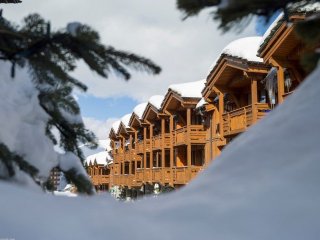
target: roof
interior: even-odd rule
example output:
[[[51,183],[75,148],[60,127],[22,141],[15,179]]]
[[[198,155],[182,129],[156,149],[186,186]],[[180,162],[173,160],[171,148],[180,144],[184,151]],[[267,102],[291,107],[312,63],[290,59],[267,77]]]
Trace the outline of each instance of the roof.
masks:
[[[109,153],[108,151],[104,151],[88,156],[85,161],[86,161],[87,165],[94,164],[95,160],[99,165],[107,165],[113,161],[113,159]]]
[[[141,119],[146,108],[147,104],[146,102],[144,103],[139,104],[133,109],[133,113],[135,113],[139,118],[140,119]]]
[[[257,56],[258,49],[259,49],[262,37],[258,36],[255,36],[251,37],[247,37],[238,39],[228,44],[222,51],[220,55],[213,63],[210,67],[208,75],[210,75],[221,61],[223,57],[228,56],[234,57],[240,59],[250,62],[259,63],[263,63],[263,59]]]
[[[173,84],[169,86],[168,91],[172,90],[173,91],[180,95],[181,97],[186,98],[200,98],[202,97],[201,92],[205,85],[205,79],[197,81],[184,83],[177,84]]]
[[[126,128],[129,128],[129,123],[132,113],[124,115],[121,119],[121,121]]]
[[[156,95],[152,96],[149,100],[148,103],[152,104],[156,109],[160,110],[163,99],[164,101],[164,96],[160,95]]]
[[[285,22],[285,18],[283,13],[282,11],[279,15],[269,27],[264,34],[261,40],[260,45],[258,50],[258,54],[260,54],[278,30],[283,23]],[[289,17],[295,14],[309,15],[313,13],[318,12],[320,11],[320,4],[318,1],[317,3],[309,4],[305,6],[290,10],[289,13]]]
[[[111,131],[112,130],[116,133],[117,133],[121,123],[121,120],[119,120],[115,121],[112,125]]]

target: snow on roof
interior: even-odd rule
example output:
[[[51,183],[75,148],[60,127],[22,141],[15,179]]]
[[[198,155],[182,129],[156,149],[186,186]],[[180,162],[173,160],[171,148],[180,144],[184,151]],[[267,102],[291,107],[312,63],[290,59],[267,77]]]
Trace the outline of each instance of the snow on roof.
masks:
[[[246,60],[252,62],[263,62],[263,59],[257,56],[258,50],[260,46],[262,37],[258,36],[255,36],[251,37],[247,37],[238,39],[233,41],[226,46],[222,51],[220,55],[213,63],[210,67],[209,69],[208,76],[218,63],[219,59],[224,55],[228,55],[234,57]]]
[[[279,23],[283,17],[284,16],[283,12],[281,13],[280,13],[276,19],[274,21],[268,28],[261,39],[260,46],[264,43],[264,42],[270,35],[273,30],[274,32],[274,30]]]
[[[174,84],[170,85],[168,89],[173,91],[177,93],[182,97],[191,98],[201,98],[202,96],[201,92],[205,85],[206,79],[202,80],[191,82],[176,84]]]
[[[108,151],[104,151],[88,156],[85,161],[86,161],[87,165],[92,164],[93,164],[96,160],[97,164],[106,165],[110,163],[113,160]]]
[[[138,104],[133,110],[133,111],[139,118],[143,118],[142,117],[147,105],[146,101],[145,103]]]
[[[98,146],[106,150],[107,151],[111,151],[112,149],[110,145],[110,140],[108,137],[107,139],[99,140],[98,141]]]
[[[284,14],[285,13],[281,12],[271,25],[268,28],[264,34],[261,40],[260,45],[258,52],[260,53],[263,49],[265,45],[266,46],[270,39],[278,29],[280,27],[284,20]],[[305,13],[309,12],[320,11],[320,4],[318,1],[317,3],[309,4],[306,5],[302,7],[299,7],[295,9],[291,10],[289,14],[296,13]]]
[[[131,113],[129,114],[124,115],[121,119],[121,121],[127,129],[129,127],[129,123],[132,113]]]
[[[162,102],[164,98],[164,96],[160,95],[155,95],[151,97],[148,102],[151,104],[159,110],[161,107]]]
[[[115,133],[117,133],[120,126],[121,120],[119,120],[115,121],[112,125],[112,128],[110,129],[113,129]]]
[[[196,109],[200,108],[205,105],[208,104],[204,98],[201,98],[201,99],[196,106]]]
[[[223,49],[222,54],[224,54],[236,57],[250,61],[255,62],[263,62],[262,58],[256,56],[260,45],[261,40],[261,36],[256,36],[252,37],[247,37],[238,39],[230,43]]]

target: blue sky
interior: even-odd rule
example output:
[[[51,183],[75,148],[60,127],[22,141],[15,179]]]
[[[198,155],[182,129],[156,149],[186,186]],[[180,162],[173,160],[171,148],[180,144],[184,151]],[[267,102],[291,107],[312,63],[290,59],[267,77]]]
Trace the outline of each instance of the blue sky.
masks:
[[[82,115],[86,117],[94,118],[98,120],[105,120],[112,117],[117,118],[121,117],[132,110],[138,103],[138,101],[133,99],[129,97],[109,98],[101,98],[89,95],[79,95],[78,98],[78,102],[81,108]]]

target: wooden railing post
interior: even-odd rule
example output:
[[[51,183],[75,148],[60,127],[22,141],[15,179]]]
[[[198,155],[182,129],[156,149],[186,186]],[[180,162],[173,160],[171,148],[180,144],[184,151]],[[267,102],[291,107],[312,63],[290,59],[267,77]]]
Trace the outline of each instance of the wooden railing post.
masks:
[[[191,159],[192,147],[190,138],[191,132],[191,108],[187,108],[187,135],[186,133],[187,139],[186,138],[187,148],[187,167],[188,165],[187,177],[190,181],[191,178],[191,163],[192,163]]]
[[[174,134],[173,123],[174,125],[173,120],[174,122],[173,117],[174,116],[170,115],[170,121],[169,125],[170,135],[170,185],[173,186],[174,184],[174,180],[173,173],[174,175],[173,169],[174,165],[173,167],[174,157],[174,150],[173,141],[174,141],[173,137]]]
[[[257,105],[256,105],[258,101],[257,83],[257,80],[253,79],[251,81],[251,96],[252,112],[252,124],[254,124],[257,120]]]

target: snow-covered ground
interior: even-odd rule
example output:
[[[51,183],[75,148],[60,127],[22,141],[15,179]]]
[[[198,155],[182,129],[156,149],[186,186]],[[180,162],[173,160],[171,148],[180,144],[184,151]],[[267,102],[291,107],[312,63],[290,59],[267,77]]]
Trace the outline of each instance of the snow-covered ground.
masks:
[[[281,105],[248,131],[229,144],[220,156],[197,179],[181,190],[167,195],[125,204],[118,202],[107,196],[69,198],[57,197],[32,191],[13,184],[0,182],[0,238],[31,239],[169,239],[183,239],[252,240],[275,239],[288,240],[299,239],[318,240],[320,235],[320,146],[319,142],[320,130],[319,124],[320,114],[320,107],[318,98],[320,90],[320,68],[302,84],[300,88]]]

